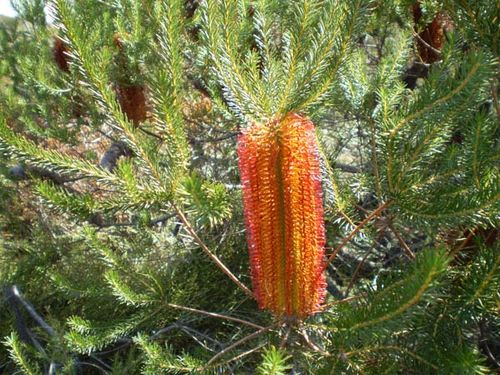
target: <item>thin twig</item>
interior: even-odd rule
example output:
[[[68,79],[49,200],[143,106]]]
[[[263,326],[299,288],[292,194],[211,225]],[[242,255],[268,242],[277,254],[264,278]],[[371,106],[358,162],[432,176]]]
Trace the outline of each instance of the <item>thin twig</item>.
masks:
[[[100,129],[96,129],[97,133],[98,132],[103,136],[109,140],[113,142],[118,142],[115,138],[110,135],[106,134],[105,132]]]
[[[122,344],[108,350],[98,352],[94,352],[94,355],[104,355],[109,354],[113,352],[118,351],[124,348],[125,348],[131,344],[132,344],[133,341],[130,339],[125,339],[125,342]]]
[[[321,353],[324,356],[330,356],[330,353],[325,351],[320,348],[314,343],[312,341],[309,337],[309,336],[305,330],[300,330],[301,335],[306,343],[313,351]]]
[[[323,272],[328,266],[335,258],[337,254],[356,234],[368,223],[374,218],[380,215],[386,207],[387,208],[392,201],[388,200],[376,209],[359,224],[356,227],[337,247],[329,257],[325,263],[322,270]]]
[[[100,370],[105,374],[108,374],[108,371],[107,371],[101,367],[93,363],[85,361],[79,361],[75,364],[78,366],[83,365],[91,366],[96,368]]]
[[[212,349],[208,347],[195,336],[196,335],[200,336],[202,338],[215,344],[220,348],[224,347],[223,346],[222,343],[215,339],[199,331],[188,326],[182,325],[178,325],[179,329],[190,335],[192,338],[202,346],[208,350],[215,352],[215,349]]]
[[[43,329],[51,336],[55,336],[55,330],[47,323],[45,321],[37,312],[33,306],[27,301],[23,297],[21,293],[16,285],[11,286],[6,288],[6,291],[8,291],[7,298],[12,298],[16,300],[16,302],[20,303],[32,318],[37,322],[39,326]]]
[[[265,327],[259,325],[248,321],[230,316],[225,315],[206,311],[192,308],[178,305],[169,303],[168,306],[173,308],[204,315],[216,318],[228,320],[236,322],[247,325],[248,326],[259,329],[264,329]]]
[[[177,322],[159,330],[152,335],[151,338],[156,338],[163,334],[167,333],[173,330],[177,329],[187,334],[188,335],[201,346],[205,349],[212,352],[216,352],[216,349],[210,348],[197,337],[194,335],[197,335],[206,340],[216,344],[219,348],[223,347],[222,343],[203,333],[199,331],[187,326]]]
[[[122,227],[135,226],[138,224],[135,222],[127,222],[123,223],[106,223],[98,224],[92,223],[95,224],[100,229],[104,228],[117,227]],[[176,216],[176,214],[167,214],[162,216],[155,219],[152,219],[148,224],[147,222],[147,226],[151,227],[164,222]]]
[[[150,339],[155,339],[164,334],[176,329],[181,330],[185,330],[195,334],[222,347],[222,343],[215,339],[214,339],[206,334],[199,331],[186,324],[196,321],[196,319],[191,319],[186,321],[180,320],[171,324],[171,325],[165,327],[154,332],[150,337]]]
[[[371,246],[361,261],[357,266],[347,288],[345,292],[345,295],[348,295],[352,287],[359,272],[374,248],[375,247]]]
[[[438,55],[439,56],[441,56],[442,52],[429,44],[413,29],[412,28],[412,32],[414,36],[428,48]]]
[[[256,347],[237,355],[234,357],[226,361],[222,362],[219,366],[223,366],[224,365],[238,360],[248,355],[253,353],[258,350],[264,347],[267,344],[261,344]]]
[[[456,254],[465,248],[470,242],[472,238],[476,235],[477,229],[478,228],[473,228],[468,235],[462,242],[460,245],[450,251],[449,256],[452,258],[454,258]]]
[[[217,142],[228,139],[233,138],[239,135],[241,133],[239,132],[233,132],[216,138],[200,139],[194,139],[193,141],[197,143],[208,143]]]
[[[289,327],[288,325],[287,330],[282,340],[281,341],[279,348],[282,349],[285,347],[287,342],[292,329],[290,325]]]
[[[207,363],[203,368],[202,371],[206,370],[207,368],[219,358],[226,354],[228,352],[247,341],[257,337],[267,332],[276,326],[276,324],[267,327],[265,327],[239,340],[222,350],[210,359]]]
[[[353,296],[330,302],[331,303],[326,304],[321,307],[320,311],[325,311],[334,306],[340,304],[346,303],[352,301],[357,300],[366,296],[366,294],[361,294],[359,295]]]
[[[391,230],[398,240],[398,241],[408,257],[413,260],[415,259],[415,255],[413,252],[392,224],[389,224],[388,226],[390,230]]]
[[[142,127],[137,128],[144,133],[150,136],[154,137],[163,142],[164,140],[164,138]]]
[[[198,235],[182,211],[174,203],[172,208],[174,208],[178,216],[186,228],[186,229],[195,241],[223,273],[224,273],[239,287],[250,297],[254,299],[253,294],[250,289],[243,284],[222,262],[214,253],[212,253],[208,247]]]

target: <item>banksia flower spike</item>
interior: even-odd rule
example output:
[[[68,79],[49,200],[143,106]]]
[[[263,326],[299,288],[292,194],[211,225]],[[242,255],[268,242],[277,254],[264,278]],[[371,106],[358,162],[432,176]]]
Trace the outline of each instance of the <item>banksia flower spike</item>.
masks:
[[[260,308],[269,309],[277,316],[289,319],[302,319],[317,311],[324,299],[325,291],[325,278],[322,271],[325,241],[319,155],[314,126],[311,121],[296,114],[289,114],[283,118],[264,125],[255,123],[238,138],[239,166],[243,188],[244,209],[251,266],[251,272],[254,294]]]

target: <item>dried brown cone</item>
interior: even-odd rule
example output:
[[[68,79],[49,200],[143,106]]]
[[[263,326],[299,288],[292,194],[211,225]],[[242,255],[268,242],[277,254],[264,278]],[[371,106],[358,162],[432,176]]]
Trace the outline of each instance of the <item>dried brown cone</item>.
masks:
[[[119,33],[115,33],[113,36],[113,42],[117,48],[121,51],[123,48],[123,44]]]
[[[424,29],[418,34],[416,41],[418,53],[421,59],[425,63],[430,64],[440,60],[442,56],[440,52],[446,39],[446,32],[450,31],[453,27],[452,21],[446,12],[443,11],[438,13],[434,18],[431,23],[426,25]],[[419,2],[417,2],[412,9],[414,21],[416,25],[419,23],[422,17],[422,10]]]
[[[137,126],[146,120],[148,111],[145,88],[144,86],[136,83],[132,83],[130,79],[130,72],[127,63],[123,41],[119,33],[115,33],[113,36],[113,43],[117,49],[116,61],[118,70],[119,71],[115,86],[116,95],[122,111],[127,117],[127,119]]]
[[[144,86],[140,85],[116,85],[115,89],[116,91],[118,101],[123,112],[132,123],[136,126],[145,121],[147,117],[148,108],[147,106],[145,90]]]
[[[52,51],[54,60],[59,69],[67,73],[69,72],[69,63],[67,53],[69,51],[65,43],[58,37],[54,37],[54,43]]]

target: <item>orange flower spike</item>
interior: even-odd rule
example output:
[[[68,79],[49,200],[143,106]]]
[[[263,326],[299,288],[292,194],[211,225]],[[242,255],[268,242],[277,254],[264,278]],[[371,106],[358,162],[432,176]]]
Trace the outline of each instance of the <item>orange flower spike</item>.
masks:
[[[302,319],[317,311],[325,296],[325,278],[322,272],[325,242],[321,180],[318,149],[313,122],[296,114],[289,114],[280,121],[272,121],[266,125],[254,124],[238,138],[239,167],[243,186],[243,197],[254,294],[261,308],[270,309],[276,316]]]

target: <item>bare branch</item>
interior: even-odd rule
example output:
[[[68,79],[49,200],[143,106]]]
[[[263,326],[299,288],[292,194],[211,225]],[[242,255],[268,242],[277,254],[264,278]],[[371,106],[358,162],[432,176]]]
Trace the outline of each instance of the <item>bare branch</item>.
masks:
[[[185,225],[186,229],[196,242],[215,264],[224,273],[241,289],[250,297],[254,299],[253,294],[250,289],[243,284],[222,262],[207,246],[200,237],[199,237],[187,218],[181,210],[174,203],[173,206],[178,216],[184,225]]]
[[[251,327],[259,329],[265,328],[261,326],[248,321],[230,316],[225,315],[206,311],[192,308],[178,305],[169,303],[168,306],[177,309],[183,310],[189,312],[196,313],[216,318],[228,320],[236,322],[247,325]]]
[[[207,363],[201,370],[202,371],[206,370],[206,369],[218,359],[224,355],[238,346],[242,344],[267,332],[273,328],[278,324],[273,324],[273,325],[266,327],[263,328],[235,342],[229,346],[222,350],[210,359]]]
[[[374,218],[379,216],[391,203],[390,199],[376,209],[359,224],[356,227],[337,247],[329,257],[325,263],[323,267],[323,272],[327,268],[329,264],[333,261],[338,253],[357,233],[368,223]]]

